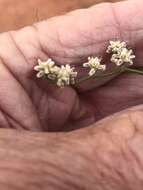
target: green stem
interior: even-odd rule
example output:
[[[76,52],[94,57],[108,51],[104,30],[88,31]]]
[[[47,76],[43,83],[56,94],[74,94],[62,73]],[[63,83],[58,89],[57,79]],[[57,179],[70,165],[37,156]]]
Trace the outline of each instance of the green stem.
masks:
[[[126,71],[130,73],[133,73],[141,75],[143,75],[143,71],[141,70],[128,68],[125,68],[125,72]]]
[[[87,76],[80,79],[75,83],[78,84],[86,81],[90,79],[101,78],[103,78],[111,76],[120,74],[124,72],[133,73],[141,75],[143,75],[143,70],[133,69],[125,67],[123,67],[113,72],[108,73],[99,75]]]
[[[90,79],[101,78],[107,77],[119,74],[123,72],[124,72],[124,70],[120,68],[120,71],[119,69],[113,72],[108,73],[99,75],[87,76],[80,79],[75,83],[78,84],[86,81]]]

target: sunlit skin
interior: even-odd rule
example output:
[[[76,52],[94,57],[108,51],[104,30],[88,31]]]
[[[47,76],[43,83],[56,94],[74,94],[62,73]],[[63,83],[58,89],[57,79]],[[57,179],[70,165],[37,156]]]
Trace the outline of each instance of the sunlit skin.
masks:
[[[134,189],[133,183],[136,187],[136,190],[141,190],[143,183],[143,153],[142,148],[143,138],[142,134],[143,112],[142,102],[143,90],[143,76],[132,74],[125,74],[111,78],[89,81],[75,87],[58,88],[48,82],[48,81],[36,78],[36,73],[33,68],[37,63],[37,59],[46,60],[50,57],[58,64],[70,64],[75,66],[81,77],[85,74],[81,68],[83,64],[89,56],[101,56],[105,58],[105,64],[110,64],[109,57],[104,54],[110,40],[117,40],[126,41],[133,50],[136,56],[134,67],[140,69],[143,63],[142,43],[143,37],[142,33],[143,23],[142,0],[127,1],[113,4],[109,3],[101,4],[95,6],[88,9],[74,11],[63,16],[52,18],[17,31],[11,31],[7,33],[0,34],[0,56],[1,60],[0,69],[0,120],[1,128],[12,128],[18,130],[13,130],[1,129],[0,136],[0,183],[3,190],[11,190],[11,185],[16,190],[20,188],[23,190],[29,187],[30,190],[41,189],[60,190],[69,189],[102,190],[107,189],[127,190]],[[69,133],[64,133],[71,130],[75,129]],[[111,65],[111,70],[115,69]]]

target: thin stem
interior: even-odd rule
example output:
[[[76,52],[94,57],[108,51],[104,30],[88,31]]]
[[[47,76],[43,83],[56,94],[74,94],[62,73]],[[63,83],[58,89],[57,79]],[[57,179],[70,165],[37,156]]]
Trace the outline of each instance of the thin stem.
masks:
[[[143,70],[133,69],[125,67],[123,67],[113,72],[108,73],[99,75],[89,76],[84,77],[78,80],[76,83],[77,84],[84,82],[90,79],[101,78],[112,76],[118,74],[120,74],[124,72],[133,73],[141,75],[143,75]]]
[[[125,68],[125,72],[126,71],[130,73],[133,73],[141,75],[143,75],[143,71],[141,70],[128,68]]]
[[[120,68],[120,71],[119,69],[113,72],[108,73],[99,75],[87,76],[80,79],[75,83],[78,84],[86,81],[90,79],[101,78],[108,77],[114,75],[119,74],[125,71],[124,70],[123,68]]]

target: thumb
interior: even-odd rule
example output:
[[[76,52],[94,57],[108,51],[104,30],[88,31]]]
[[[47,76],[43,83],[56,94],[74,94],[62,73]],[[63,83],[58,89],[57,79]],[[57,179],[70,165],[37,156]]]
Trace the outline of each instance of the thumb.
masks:
[[[143,121],[143,106],[141,105],[121,112],[98,122],[94,125],[88,128],[73,132],[71,133],[73,143],[77,142],[76,143],[80,145],[80,149],[82,153],[80,158],[84,157],[84,166],[88,166],[86,171],[86,175],[85,179],[87,179],[85,184],[89,184],[90,189],[98,189],[98,188],[102,190],[106,188],[112,190],[129,190],[134,189],[134,185],[136,190],[142,190],[142,180],[143,170],[142,166],[143,162],[143,151],[142,147],[143,141],[143,129],[142,125]],[[84,170],[82,170],[82,171],[84,175]],[[91,185],[92,181],[94,183]]]

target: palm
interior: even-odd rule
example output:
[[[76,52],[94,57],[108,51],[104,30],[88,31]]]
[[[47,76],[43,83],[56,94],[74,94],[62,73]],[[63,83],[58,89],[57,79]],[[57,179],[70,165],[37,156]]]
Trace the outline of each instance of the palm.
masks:
[[[113,81],[107,83],[103,86],[100,85],[101,81],[88,82],[75,89],[69,88],[59,89],[47,83],[49,82],[42,80],[37,80],[33,74],[33,67],[36,62],[37,58],[46,59],[49,57],[53,58],[58,64],[70,63],[76,65],[77,70],[82,74],[80,66],[89,55],[102,55],[107,45],[107,42],[115,36],[120,39],[121,35],[117,29],[116,16],[118,17],[118,10],[115,17],[115,15],[108,3],[101,7],[99,6],[89,9],[89,11],[80,11],[64,17],[48,20],[50,21],[38,24],[32,28],[26,28],[18,32],[12,32],[8,40],[9,49],[2,47],[0,50],[2,59],[6,66],[7,67],[1,66],[2,73],[1,78],[0,102],[1,114],[0,120],[4,127],[23,128],[34,130],[66,130],[82,127],[100,119],[107,115],[137,104],[141,104],[142,90],[142,82],[143,78],[139,76],[124,75],[119,77]],[[139,42],[141,35],[128,36],[132,32],[125,32],[131,28],[132,28],[132,23],[126,23],[126,28],[121,18],[118,18],[120,22],[120,28],[123,32],[125,40],[129,41],[129,45],[136,46],[137,67],[142,65],[142,56],[141,52],[142,48]],[[136,7],[128,17],[132,17],[136,10],[141,1],[136,1],[127,5],[133,7],[136,3]],[[134,30],[137,34],[140,23],[134,23]],[[13,57],[11,55],[7,50],[11,51],[13,45],[15,49]],[[108,18],[103,15],[105,10],[109,13]],[[7,41],[1,39],[1,44],[3,44]],[[93,23],[93,18],[96,12],[97,15]],[[124,14],[126,14],[126,9],[122,7]],[[98,17],[103,17],[101,21]],[[86,19],[83,21],[83,15]],[[74,23],[74,28],[71,27]]]

